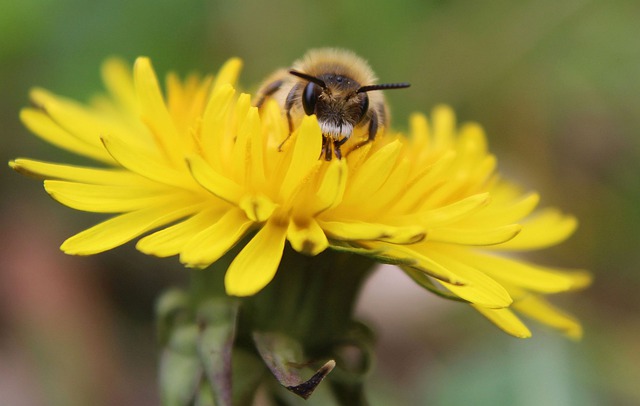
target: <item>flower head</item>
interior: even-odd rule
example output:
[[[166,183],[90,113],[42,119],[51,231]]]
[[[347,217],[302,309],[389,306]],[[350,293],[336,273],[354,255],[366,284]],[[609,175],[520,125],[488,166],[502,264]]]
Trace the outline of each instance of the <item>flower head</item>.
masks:
[[[436,107],[429,121],[423,114],[411,117],[409,137],[388,129],[373,142],[349,151],[349,142],[344,147],[345,159],[321,160],[322,134],[314,116],[306,117],[288,140],[288,125],[275,101],[253,108],[249,94],[237,95],[234,86],[241,64],[236,58],[228,61],[214,78],[191,76],[182,81],[172,74],[167,77],[165,97],[148,59],[139,57],[132,72],[119,60],[108,60],[102,70],[108,93],[87,107],[37,88],[30,93],[35,107],[22,110],[21,119],[38,136],[62,148],[102,163],[102,167],[82,167],[17,158],[11,164],[14,169],[43,177],[46,191],[59,202],[77,210],[115,214],[110,219],[70,237],[60,247],[68,254],[89,255],[108,250],[141,236],[136,247],[144,253],[164,257],[179,255],[181,262],[190,267],[208,267],[243,239],[250,238],[226,271],[225,284],[228,294],[240,296],[254,295],[272,280],[279,266],[285,244],[306,255],[314,255],[331,248],[398,265],[419,284],[444,297],[468,303],[510,334],[525,337],[531,334],[512,309],[566,332],[569,336],[580,336],[580,324],[545,301],[543,295],[585,287],[590,282],[589,274],[535,265],[501,253],[539,249],[560,243],[574,232],[577,220],[554,209],[535,210],[539,199],[537,193],[525,193],[496,174],[496,158],[488,152],[484,132],[476,123],[457,127],[450,107]]]

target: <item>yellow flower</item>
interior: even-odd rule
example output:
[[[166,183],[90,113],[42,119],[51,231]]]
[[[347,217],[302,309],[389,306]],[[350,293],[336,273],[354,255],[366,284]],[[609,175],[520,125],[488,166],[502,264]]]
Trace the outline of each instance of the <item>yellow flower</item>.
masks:
[[[574,232],[577,220],[554,209],[535,211],[539,198],[536,193],[524,193],[495,174],[496,158],[487,151],[485,135],[479,125],[469,124],[457,128],[452,110],[441,105],[434,110],[430,124],[423,114],[411,117],[409,137],[388,130],[374,142],[349,152],[349,144],[344,146],[346,159],[327,161],[320,159],[322,136],[315,116],[306,117],[287,142],[288,125],[274,101],[257,110],[246,93],[237,96],[234,86],[241,64],[236,58],[227,62],[215,78],[191,76],[182,82],[174,74],[167,77],[165,98],[148,58],[137,59],[132,74],[120,60],[108,60],[102,71],[109,95],[84,106],[37,88],[30,94],[35,107],[22,110],[21,118],[28,128],[43,139],[65,149],[101,162],[104,167],[80,167],[18,158],[10,164],[16,170],[45,178],[45,189],[56,201],[79,210],[117,215],[66,240],[60,248],[68,254],[89,255],[112,249],[142,235],[136,247],[147,254],[163,257],[178,255],[186,267],[208,267],[247,236],[252,236],[227,269],[224,283],[229,295],[244,296],[255,294],[271,281],[277,271],[287,241],[298,252],[313,256],[329,248],[371,257],[381,262],[397,264],[423,287],[448,298],[467,302],[508,333],[524,338],[531,334],[512,309],[578,338],[581,332],[578,322],[551,306],[542,295],[582,288],[590,283],[589,274],[535,265],[500,253],[544,248],[561,242]]]

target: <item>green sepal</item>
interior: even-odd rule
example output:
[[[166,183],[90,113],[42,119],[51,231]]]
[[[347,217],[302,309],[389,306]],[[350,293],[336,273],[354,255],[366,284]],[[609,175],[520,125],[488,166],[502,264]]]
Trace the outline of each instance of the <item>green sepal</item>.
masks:
[[[350,242],[335,240],[330,240],[330,248],[336,251],[359,255],[362,256],[367,257],[374,261],[386,264],[402,266],[409,266],[413,265],[417,262],[410,258],[399,258],[385,255],[385,250],[379,249],[370,249],[348,243]]]
[[[201,382],[195,399],[194,406],[218,406],[215,400],[215,396],[210,385],[209,385],[207,381],[203,380]]]
[[[252,406],[256,390],[267,373],[264,362],[255,355],[245,350],[238,348],[234,348],[232,357],[233,385],[233,406]]]
[[[156,326],[159,342],[161,346],[166,346],[173,331],[176,326],[190,322],[189,301],[189,296],[185,291],[178,289],[170,289],[162,294],[155,303],[156,322]]]
[[[469,303],[469,301],[465,300],[454,294],[437,287],[431,278],[419,270],[411,267],[405,266],[400,266],[401,269],[417,283],[417,284],[431,292],[445,299],[456,301],[464,303]]]
[[[374,352],[375,338],[373,333],[369,327],[362,323],[354,320],[350,329],[333,347],[331,353],[335,357],[338,367],[332,375],[332,381],[339,382],[359,384],[364,382],[373,368],[374,360]]]
[[[346,404],[338,402],[331,386],[327,384],[322,384],[317,387],[310,398],[305,399],[295,394],[286,388],[280,385],[274,385],[271,389],[271,396],[275,399],[273,403],[278,405],[289,406],[341,406]]]
[[[161,356],[159,378],[161,402],[163,406],[186,406],[191,405],[196,395],[203,373],[200,359],[195,351],[197,335],[197,326],[191,325],[177,328],[172,333],[168,344],[163,351]]]
[[[307,400],[326,376],[332,371],[335,366],[335,361],[329,360],[316,371],[310,378],[306,379],[302,378],[301,372],[309,363],[305,360],[302,345],[297,341],[281,333],[269,332],[254,332],[253,336],[256,347],[260,355],[269,369],[277,379],[279,383],[291,392]]]
[[[199,330],[197,345],[197,351],[203,366],[217,406],[232,406],[232,352],[234,343],[238,305],[237,301],[223,298],[217,298],[205,301],[197,308],[197,319]]]
[[[340,404],[356,406],[364,405],[368,405],[365,394],[364,387],[366,380],[374,366],[374,352],[375,336],[369,327],[362,323],[357,321],[353,321],[351,327],[341,340],[335,344],[332,350],[332,355],[335,356],[338,367],[332,375],[331,383],[334,393]]]

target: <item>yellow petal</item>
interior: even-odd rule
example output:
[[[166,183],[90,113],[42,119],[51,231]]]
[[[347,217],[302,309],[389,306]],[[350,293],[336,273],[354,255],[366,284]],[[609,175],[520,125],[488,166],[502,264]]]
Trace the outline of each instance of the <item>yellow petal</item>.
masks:
[[[242,60],[238,58],[231,58],[226,61],[224,65],[221,67],[216,76],[213,88],[215,91],[226,84],[228,84],[235,87],[236,82],[243,65]]]
[[[73,255],[93,255],[117,247],[144,233],[195,213],[203,207],[201,203],[195,204],[191,201],[182,199],[170,204],[165,204],[119,215],[96,225],[69,238],[62,244],[61,248],[65,253]]]
[[[282,155],[282,152],[277,149],[289,135],[289,128],[287,120],[282,113],[282,111],[276,100],[269,98],[267,100],[260,109],[262,126],[262,133],[267,135],[266,144],[267,153],[270,153],[275,156]],[[270,156],[266,163],[270,174],[273,170],[278,160]]]
[[[183,80],[174,72],[170,72],[166,78],[166,106],[177,130],[179,135],[186,144],[186,149],[192,149],[194,137],[184,137],[190,128],[194,127],[194,123],[198,123],[204,110],[209,93],[209,86],[212,78],[208,77],[201,78],[196,74],[190,74],[187,78]]]
[[[456,149],[468,160],[478,161],[484,157],[487,153],[487,143],[483,128],[476,123],[467,123],[460,128],[456,144]]]
[[[405,157],[399,160],[386,181],[384,185],[371,195],[368,201],[372,204],[364,205],[359,205],[357,210],[361,212],[364,217],[369,218],[373,218],[380,215],[381,211],[388,215],[390,209],[391,211],[397,201],[403,199],[406,191],[408,181],[411,174],[411,161]],[[410,220],[415,223],[415,219]]]
[[[531,332],[511,310],[507,309],[493,309],[487,308],[477,305],[471,305],[477,310],[498,327],[510,335],[520,338],[527,338],[531,337]]]
[[[132,115],[139,115],[137,100],[132,76],[132,72],[128,64],[119,58],[109,58],[102,64],[102,77],[106,87],[114,99],[118,102],[122,109]]]
[[[407,266],[424,273],[440,281],[444,281],[454,285],[463,286],[467,284],[467,281],[432,259],[418,251],[416,251],[414,246],[408,245],[407,246],[380,242],[368,242],[359,244],[359,245],[373,252],[381,253],[386,257],[392,258],[403,263],[403,266]]]
[[[236,244],[241,239],[242,239],[253,222],[247,218],[242,210],[230,210],[219,219],[219,221],[211,225],[193,237],[186,245],[182,251],[180,257],[180,261],[186,265],[192,267],[204,268],[217,260]]]
[[[496,166],[496,159],[492,156],[485,157],[482,162],[475,165],[466,165],[466,161],[463,161],[464,157],[460,155],[457,155],[458,162],[465,164],[468,168],[450,168],[450,173],[440,180],[444,182],[427,195],[422,203],[422,208],[433,208],[448,204],[458,199],[458,197],[485,191],[486,189],[485,185],[493,174]]]
[[[160,146],[172,165],[178,165],[182,164],[183,154],[183,150],[177,130],[174,122],[168,111],[155,73],[148,58],[141,57],[136,60],[134,67],[134,82],[140,108],[140,113],[144,122],[150,129],[155,138],[156,143]]]
[[[410,129],[410,139],[413,145],[414,144],[416,149],[423,151],[429,149],[430,139],[430,130],[427,118],[422,114],[415,113],[410,116],[410,121],[409,125]]]
[[[433,249],[428,254],[433,260],[454,274],[458,275],[460,279],[464,280],[465,284],[461,286],[442,282],[443,286],[458,296],[472,303],[481,305],[490,308],[504,308],[509,306],[513,301],[506,289],[496,281],[472,266],[459,261],[445,254],[440,254],[437,249]]]
[[[258,232],[236,257],[225,274],[225,286],[227,294],[235,296],[247,296],[255,294],[267,285],[274,277],[280,263],[283,253],[287,230],[287,225],[280,224],[273,218]]]
[[[342,201],[346,187],[348,175],[348,168],[345,161],[336,159],[329,163],[321,183],[316,192],[316,198],[314,202],[315,208],[311,211],[316,215],[331,208],[335,207]]]
[[[179,254],[187,243],[193,239],[193,237],[205,229],[218,222],[223,214],[228,210],[228,206],[225,205],[220,207],[208,208],[199,212],[183,221],[144,237],[140,239],[136,245],[136,248],[143,253],[160,257],[166,257]]]
[[[539,202],[540,196],[536,193],[531,193],[520,197],[518,200],[511,202],[500,202],[494,201],[484,210],[469,220],[474,224],[479,224],[486,225],[491,224],[495,225],[504,224],[511,224],[520,222],[533,211]],[[494,194],[492,190],[491,195],[493,199]]]
[[[244,192],[242,187],[232,180],[218,173],[199,156],[192,156],[187,160],[189,168],[194,179],[204,188],[221,199],[231,203],[237,204],[240,200]]]
[[[577,227],[577,221],[575,217],[564,215],[555,209],[547,209],[536,214],[530,219],[522,223],[523,228],[520,234],[511,240],[501,245],[495,246],[496,249],[517,250],[529,250],[546,248],[558,244],[571,236]]]
[[[55,123],[49,115],[42,111],[30,108],[21,109],[20,118],[24,125],[32,132],[53,145],[79,155],[88,157],[112,165],[116,163],[101,144],[90,143],[83,139],[76,137]]]
[[[103,141],[105,147],[108,151],[119,164],[133,172],[159,183],[173,186],[181,188],[190,187],[195,189],[197,186],[186,170],[182,171],[178,170],[171,166],[165,161],[154,155],[150,155],[148,151],[139,150],[126,143],[121,140],[112,138],[104,138]]]
[[[504,243],[514,238],[521,231],[522,227],[517,224],[493,228],[480,228],[474,229],[452,228],[440,228],[428,229],[429,241],[443,242],[462,245],[489,246]]]
[[[532,264],[521,260],[469,252],[468,250],[452,250],[449,254],[467,263],[472,264],[480,270],[496,279],[528,290],[532,290],[544,293],[554,293],[582,288],[588,285],[591,279],[587,271],[569,271]]]
[[[473,195],[448,205],[420,213],[414,213],[401,217],[402,220],[418,222],[428,228],[433,229],[464,219],[487,205],[490,201],[490,197],[489,193],[482,193]]]
[[[316,255],[325,250],[328,246],[328,240],[323,230],[314,219],[311,219],[308,224],[302,225],[294,221],[290,221],[287,233],[287,238],[296,251],[309,255]]]
[[[456,156],[452,150],[444,154],[434,163],[416,173],[405,187],[405,191],[401,198],[395,204],[395,210],[401,213],[412,212],[417,212],[434,208],[424,204],[425,200],[434,189],[442,185],[442,182],[448,178],[447,172]]]
[[[239,207],[243,210],[248,218],[255,222],[264,222],[269,218],[278,206],[277,204],[267,197],[263,195],[247,195],[240,200]]]
[[[331,238],[350,241],[366,241],[370,240],[383,241],[398,244],[412,244],[422,240],[425,236],[425,232],[423,228],[419,226],[396,227],[382,224],[358,222],[321,221],[320,225]]]
[[[305,116],[298,130],[290,164],[281,185],[280,194],[283,200],[289,200],[300,186],[301,181],[306,178],[311,170],[315,167],[321,151],[322,141],[322,135],[315,116]]]
[[[246,136],[250,141],[250,149],[248,149],[245,158],[248,168],[247,173],[249,177],[249,185],[255,189],[260,187],[266,183],[265,173],[263,143],[259,113],[257,107],[251,107],[240,130],[240,136]]]
[[[448,148],[451,144],[456,133],[456,120],[454,112],[449,106],[443,105],[438,105],[433,109],[432,114],[434,148],[437,149]]]
[[[54,94],[47,90],[40,88],[32,88],[29,94],[32,104],[39,108],[31,111],[41,111],[50,118],[53,123],[60,128],[85,143],[99,148],[100,144],[99,139],[101,129],[100,128],[101,118],[96,116],[89,108],[73,100],[60,96]]]
[[[139,210],[147,207],[169,203],[175,200],[178,194],[170,190],[147,189],[136,187],[105,185],[96,185],[63,181],[56,181],[48,180],[44,182],[45,190],[58,202],[74,209],[92,212],[115,213]]]
[[[532,295],[530,295],[525,298],[514,303],[514,309],[523,314],[546,325],[561,331],[570,338],[577,340],[582,337],[582,328],[578,320],[566,313],[561,311],[540,297]]]
[[[370,196],[380,188],[387,180],[395,165],[402,148],[402,144],[398,140],[386,145],[369,157],[365,163],[361,165],[357,172],[353,174],[349,187],[346,192],[346,200],[356,196]]]
[[[107,135],[112,138],[119,138],[136,148],[149,148],[151,140],[150,135],[144,127],[123,123],[123,118],[130,119],[132,117],[119,117],[115,118],[111,115],[99,110],[93,109],[68,99],[54,95],[44,89],[33,89],[30,94],[34,104],[42,107],[56,125],[81,141],[96,148],[96,150],[103,150],[101,143],[101,137]]]
[[[222,140],[227,134],[227,122],[230,109],[235,91],[231,85],[226,84],[217,88],[213,92],[208,102],[202,118],[202,128],[200,141],[202,146],[202,153],[211,165],[215,165],[214,169],[220,171],[222,167],[220,158],[221,150],[219,146],[222,144]]]
[[[247,171],[251,157],[250,151],[251,143],[251,135],[246,126],[247,122],[253,114],[249,113],[256,108],[251,106],[251,97],[245,93],[241,93],[235,107],[235,124],[237,128],[232,138],[236,138],[231,147],[231,152],[227,158],[230,159],[229,165],[233,169],[232,172],[233,179],[241,185],[245,184],[247,177]]]
[[[62,164],[58,164],[26,159],[17,159],[9,163],[11,168],[24,175],[53,179],[57,179],[99,185],[114,185],[133,186],[142,188],[149,187],[158,187],[158,184],[136,174],[128,171],[116,169],[100,169]]]
[[[562,272],[562,274],[571,278],[572,282],[571,290],[576,290],[583,289],[588,287],[592,284],[593,280],[593,275],[589,271],[581,270],[566,270],[562,269],[555,272]]]

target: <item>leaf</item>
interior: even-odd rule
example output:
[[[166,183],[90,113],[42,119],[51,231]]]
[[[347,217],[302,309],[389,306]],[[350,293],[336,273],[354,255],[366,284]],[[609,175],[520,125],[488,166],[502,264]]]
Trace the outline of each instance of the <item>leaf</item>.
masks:
[[[332,371],[335,366],[335,360],[330,360],[323,365],[310,379],[304,380],[301,376],[299,370],[305,366],[302,347],[300,343],[283,334],[271,332],[254,332],[253,336],[259,353],[268,367],[279,382],[290,391],[303,398],[308,399],[316,388],[328,374]]]

